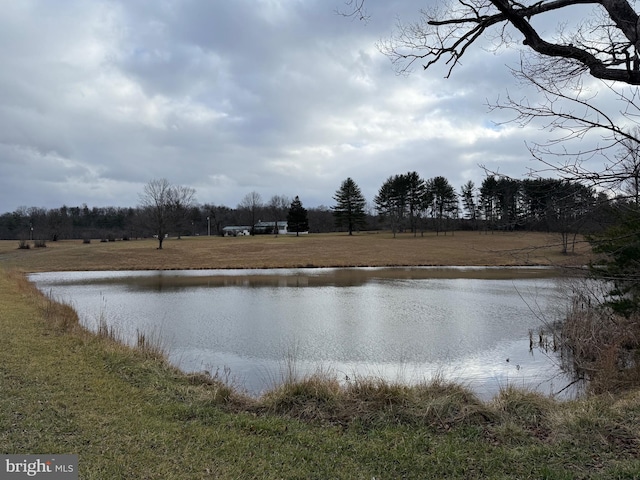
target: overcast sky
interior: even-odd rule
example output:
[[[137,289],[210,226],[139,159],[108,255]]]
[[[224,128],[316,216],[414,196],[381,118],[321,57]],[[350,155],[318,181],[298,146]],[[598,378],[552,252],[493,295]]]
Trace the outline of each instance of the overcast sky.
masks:
[[[369,23],[337,16],[336,10],[345,8],[343,0],[59,0],[0,0],[0,214],[25,206],[53,208],[63,206],[136,206],[145,183],[157,177],[196,189],[197,202],[236,206],[248,192],[257,191],[266,202],[273,195],[299,196],[306,208],[334,204],[332,197],[345,178],[352,177],[370,202],[387,176],[415,170],[425,179],[444,175],[457,190],[470,179],[479,185],[485,175],[479,164],[519,178],[532,166],[524,141],[548,136],[534,127],[496,126],[501,118],[489,112],[486,103],[518,88],[505,65],[514,65],[519,59],[517,52],[492,53],[475,47],[448,80],[444,67],[399,77],[388,59],[377,50],[376,43],[390,36],[397,18],[414,21],[426,0],[369,0]]]

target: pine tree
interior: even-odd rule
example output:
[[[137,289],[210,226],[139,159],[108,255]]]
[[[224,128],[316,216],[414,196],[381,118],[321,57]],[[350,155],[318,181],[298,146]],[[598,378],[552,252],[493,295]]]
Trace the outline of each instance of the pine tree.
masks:
[[[593,277],[605,281],[609,287],[606,303],[617,313],[627,316],[640,312],[640,208],[631,202],[620,201],[617,210],[618,217],[615,225],[601,233],[595,234],[588,237],[594,252],[605,256],[591,266],[591,273]]]
[[[288,228],[289,231],[295,231],[298,237],[300,232],[306,232],[309,230],[307,210],[303,207],[298,195],[292,202],[287,216]]]
[[[458,197],[454,189],[445,177],[437,176],[427,181],[427,199],[435,221],[436,233],[438,234],[445,226],[445,220],[456,216],[458,208]]]
[[[357,185],[351,178],[347,178],[336,192],[333,199],[338,203],[332,208],[337,227],[347,226],[349,235],[352,235],[354,230],[358,229],[366,224],[366,218],[365,209],[366,201],[360,189]]]
[[[390,224],[394,238],[398,230],[401,226],[402,219],[404,218],[406,207],[406,192],[404,176],[400,175],[396,175],[388,178],[380,188],[377,195],[374,198],[374,204],[379,215],[383,218],[388,220]]]

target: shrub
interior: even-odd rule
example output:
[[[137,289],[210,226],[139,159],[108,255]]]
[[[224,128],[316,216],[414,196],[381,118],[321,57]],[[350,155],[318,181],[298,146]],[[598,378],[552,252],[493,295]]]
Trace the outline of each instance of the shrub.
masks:
[[[589,388],[595,392],[623,390],[640,384],[640,313],[624,315],[618,313],[606,303],[597,303],[598,296],[593,291],[588,294],[581,292],[575,295],[567,316],[561,327],[560,338],[562,349],[562,358],[565,369],[575,374],[577,378],[586,377],[590,382]]]

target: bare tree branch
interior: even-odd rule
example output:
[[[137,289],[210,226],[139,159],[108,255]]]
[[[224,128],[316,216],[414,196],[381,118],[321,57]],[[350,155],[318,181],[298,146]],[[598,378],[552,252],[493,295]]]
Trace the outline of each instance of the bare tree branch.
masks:
[[[596,78],[621,82],[631,85],[640,85],[640,68],[637,51],[640,44],[638,29],[639,16],[626,0],[562,0],[540,1],[532,5],[524,5],[513,0],[452,0],[442,9],[423,10],[419,21],[408,25],[398,24],[396,33],[388,40],[379,45],[380,50],[388,56],[401,73],[407,73],[417,61],[423,62],[423,68],[427,69],[436,63],[443,62],[449,65],[448,76],[466,52],[492,27],[510,25],[523,35],[522,44],[549,59],[562,59],[577,63]],[[530,23],[531,18],[544,14],[561,10],[571,6],[591,4],[606,12],[607,22],[596,23],[586,20],[578,26],[572,34],[559,37],[551,41],[543,39],[540,34]],[[357,11],[363,10],[363,2],[359,0]],[[505,30],[501,30],[502,41],[506,42]]]

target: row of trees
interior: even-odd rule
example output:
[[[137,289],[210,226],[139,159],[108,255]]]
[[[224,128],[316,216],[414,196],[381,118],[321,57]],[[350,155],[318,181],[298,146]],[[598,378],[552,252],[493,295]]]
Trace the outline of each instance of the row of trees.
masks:
[[[398,231],[410,231],[415,235],[428,229],[437,233],[454,229],[493,230],[525,230],[552,231],[561,233],[565,254],[579,232],[597,232],[608,225],[611,210],[616,208],[606,195],[580,183],[562,179],[526,179],[522,180],[493,176],[486,177],[478,189],[471,180],[462,186],[459,193],[442,175],[424,180],[416,171],[391,176],[383,183],[373,201],[380,226],[391,229],[395,235]],[[346,227],[349,234],[367,225],[366,201],[354,180],[349,178],[344,181],[334,197],[336,204],[333,209],[338,225]],[[617,203],[624,203],[624,199],[617,199]]]
[[[414,234],[430,230],[440,233],[458,229],[487,230],[538,230],[562,232],[567,247],[571,236],[581,232],[593,232],[603,227],[603,219],[609,218],[609,198],[579,183],[558,179],[528,179],[522,180],[493,176],[486,177],[478,189],[470,180],[457,192],[447,179],[441,176],[424,179],[415,171],[388,177],[369,204],[352,177],[343,181],[333,197],[335,206],[304,209],[299,196],[292,200],[285,195],[274,195],[265,203],[258,192],[248,193],[234,209],[224,206],[196,203],[195,190],[189,187],[171,185],[166,179],[151,180],[140,195],[140,205],[135,208],[114,208],[62,207],[57,209],[23,208],[0,216],[0,239],[24,239],[35,238],[52,240],[70,238],[135,238],[156,235],[160,241],[169,234],[179,237],[183,235],[221,234],[225,225],[255,225],[259,220],[276,222],[288,220],[292,231],[306,231],[310,224],[313,232],[346,231],[350,234],[358,230],[391,229],[394,233],[408,231]],[[293,211],[306,212],[303,217],[289,218],[294,201],[297,208]]]
[[[358,230],[390,229],[394,232],[409,231],[415,234],[429,230],[444,232],[457,229],[508,230],[518,229],[572,232],[598,230],[604,200],[595,191],[580,184],[558,179],[518,180],[493,176],[486,177],[478,189],[470,180],[457,192],[445,177],[439,176],[424,180],[416,171],[389,177],[382,185],[372,203],[368,202],[352,177],[343,181],[333,197],[335,204],[305,210],[299,197],[292,200],[285,195],[274,195],[265,203],[258,192],[248,193],[234,209],[222,205],[197,204],[194,188],[172,185],[165,179],[155,179],[146,184],[140,196],[140,205],[134,208],[62,207],[48,210],[43,208],[23,208],[0,216],[0,239],[39,239],[96,238],[107,239],[157,236],[160,241],[168,234],[179,237],[185,235],[221,234],[225,225],[255,225],[259,220],[276,222],[289,220],[290,230],[321,232],[343,230],[351,234]],[[293,202],[305,211],[306,216],[289,218]]]
[[[118,239],[130,239],[157,236],[161,238],[165,236],[221,235],[224,225],[251,225],[253,220],[289,221],[288,215],[293,201],[287,200],[284,207],[274,209],[268,205],[262,205],[258,208],[250,209],[241,204],[234,208],[218,205],[195,203],[191,197],[192,202],[174,201],[176,191],[168,192],[172,189],[184,190],[182,187],[174,187],[168,183],[156,192],[158,197],[150,202],[143,202],[137,207],[89,207],[85,205],[79,207],[41,208],[23,208],[0,215],[0,239],[11,240],[33,240],[38,239],[52,241],[60,239],[101,239],[106,241]],[[307,230],[310,221],[316,231],[330,231],[335,227],[332,212],[326,207],[305,209],[298,198],[300,209],[294,209],[294,213],[306,215],[306,223],[299,216],[291,218],[292,232],[297,228],[301,231]]]

